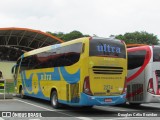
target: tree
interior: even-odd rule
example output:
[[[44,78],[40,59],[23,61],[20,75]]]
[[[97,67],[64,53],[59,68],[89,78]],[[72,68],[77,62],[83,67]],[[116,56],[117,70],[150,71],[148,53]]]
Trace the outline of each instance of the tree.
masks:
[[[159,40],[156,35],[145,32],[144,31],[140,32],[136,31],[137,32],[129,33],[124,33],[126,34],[122,35],[121,34],[116,36],[117,39],[120,39],[125,41],[127,45],[128,44],[146,44],[153,45],[157,45]]]
[[[78,38],[83,37],[83,34],[81,32],[74,30],[76,31],[73,31],[64,35],[62,39],[66,41],[72,40]]]
[[[48,33],[61,39],[62,39],[65,34],[62,32],[53,33],[51,32],[46,32]]]
[[[54,33],[48,32],[46,32],[57,37],[65,41],[67,41],[75,39],[82,37],[89,37],[89,35],[84,35],[80,32],[75,30],[69,33],[64,34],[63,32]]]

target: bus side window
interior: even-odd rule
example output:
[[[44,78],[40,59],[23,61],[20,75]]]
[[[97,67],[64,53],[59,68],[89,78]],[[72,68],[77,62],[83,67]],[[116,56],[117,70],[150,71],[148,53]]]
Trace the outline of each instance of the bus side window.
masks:
[[[25,58],[23,58],[21,63],[20,72],[24,70],[28,70],[28,68],[29,58],[27,57]]]
[[[153,54],[153,61],[160,61],[160,53],[156,53],[158,54]]]

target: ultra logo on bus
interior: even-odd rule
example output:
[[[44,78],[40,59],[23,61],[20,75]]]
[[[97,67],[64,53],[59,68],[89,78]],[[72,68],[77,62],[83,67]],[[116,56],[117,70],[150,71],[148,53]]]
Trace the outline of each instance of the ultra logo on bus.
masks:
[[[71,84],[77,83],[80,79],[80,68],[76,69],[78,70],[74,72],[76,73],[72,73],[72,74],[68,72],[65,68],[66,67],[56,67],[52,69],[49,70],[51,71],[45,72],[43,72],[39,71],[31,73],[26,71],[22,71],[21,73],[22,83],[24,87],[25,85],[24,90],[26,91],[30,94],[34,94],[33,88],[34,90],[35,86],[32,81],[37,81],[38,83],[38,89],[39,89],[37,94],[42,94],[40,93],[39,92],[42,91],[41,88],[40,82],[43,80],[57,81],[64,80],[68,83]]]
[[[97,47],[97,51],[100,52],[114,53],[121,53],[121,48],[116,46],[106,45],[108,44],[104,44],[102,45],[98,45]]]

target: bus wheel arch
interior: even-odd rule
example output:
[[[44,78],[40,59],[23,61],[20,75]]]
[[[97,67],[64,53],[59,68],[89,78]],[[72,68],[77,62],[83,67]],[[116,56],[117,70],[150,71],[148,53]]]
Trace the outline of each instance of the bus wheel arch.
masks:
[[[53,108],[58,109],[60,107],[60,103],[58,101],[58,93],[56,88],[52,88],[51,90],[50,97],[51,104]]]

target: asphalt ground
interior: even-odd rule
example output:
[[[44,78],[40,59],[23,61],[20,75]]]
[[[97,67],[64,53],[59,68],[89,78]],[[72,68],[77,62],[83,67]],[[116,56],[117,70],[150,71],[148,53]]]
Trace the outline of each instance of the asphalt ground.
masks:
[[[38,99],[33,98],[21,99],[18,97],[13,97],[13,99],[5,99],[7,100],[0,99],[0,120],[50,120],[54,120],[52,119],[59,120],[109,120],[113,120],[134,119],[138,120],[141,119],[145,119],[152,120],[150,119],[158,120],[160,117],[160,103],[157,103],[143,104],[139,106],[131,106],[127,104],[126,105],[112,106],[94,106],[93,108],[89,109],[82,107],[75,107],[63,106],[63,108],[57,109],[53,109],[51,106],[49,101],[46,101]]]

